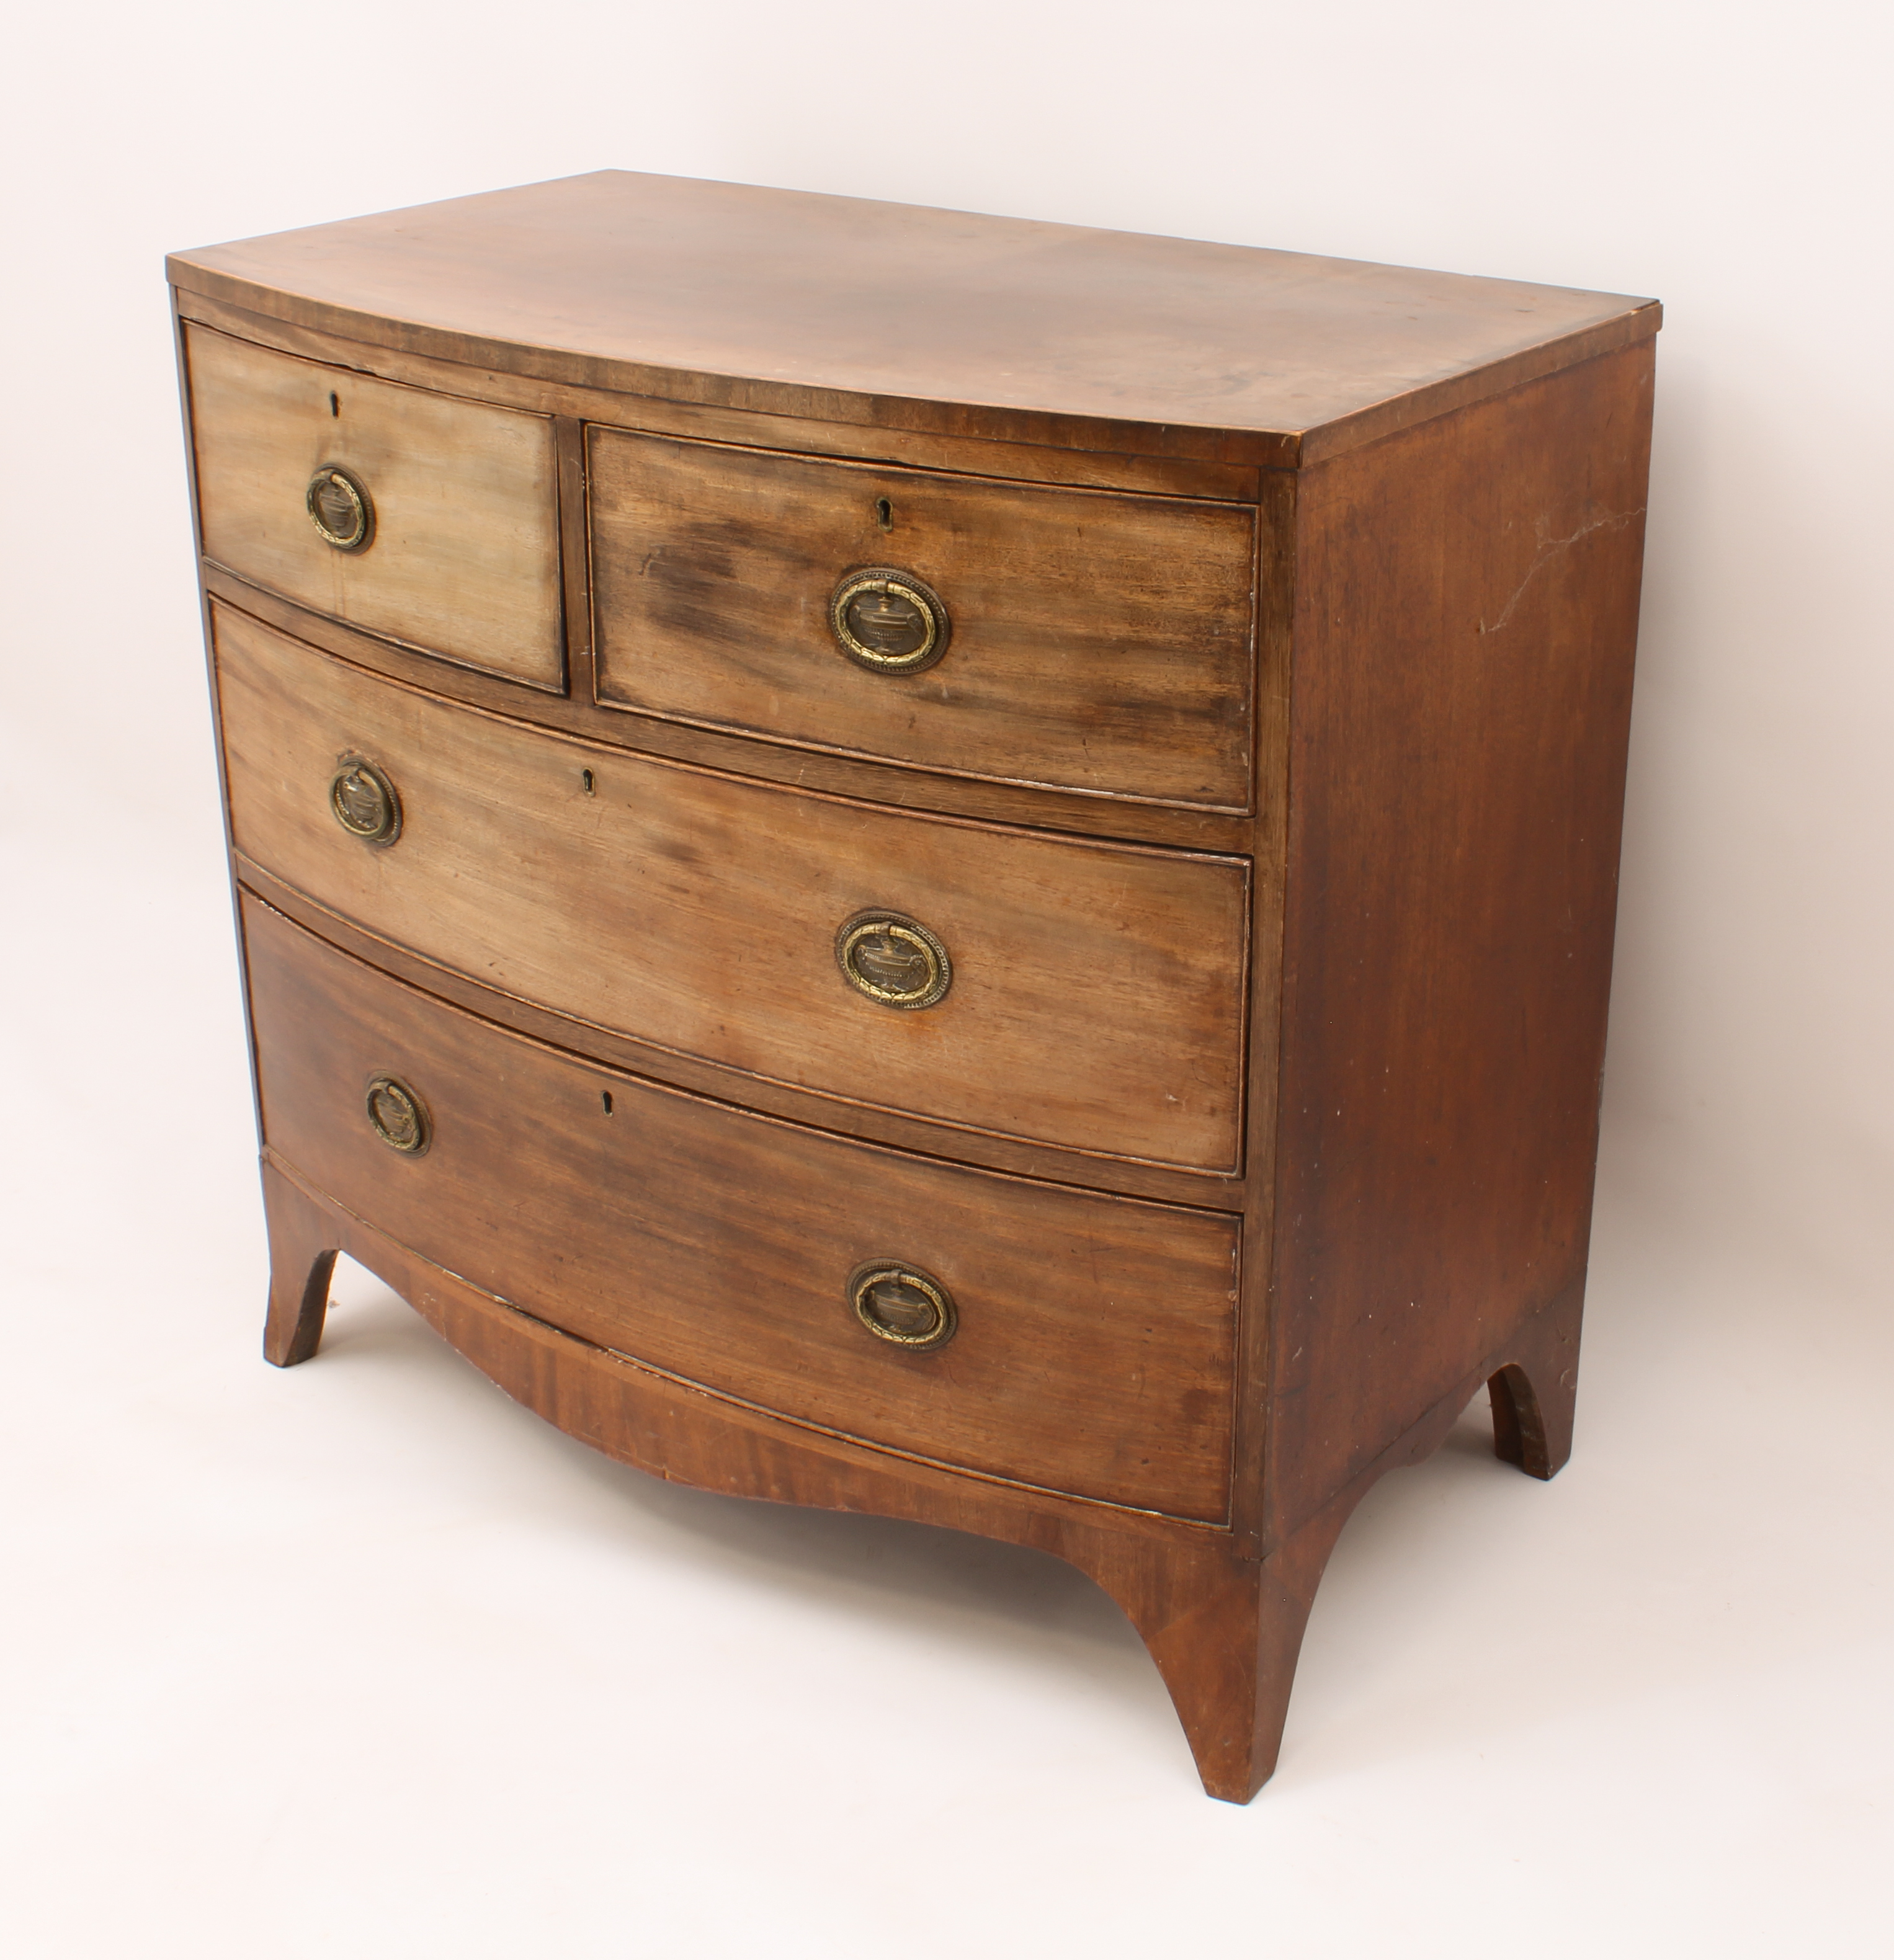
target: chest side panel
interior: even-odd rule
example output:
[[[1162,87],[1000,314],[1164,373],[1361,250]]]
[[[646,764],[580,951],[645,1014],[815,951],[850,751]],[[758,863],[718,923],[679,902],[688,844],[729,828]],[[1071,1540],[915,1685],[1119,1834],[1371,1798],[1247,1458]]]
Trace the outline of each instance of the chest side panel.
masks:
[[[1615,354],[1304,473],[1299,494],[1284,937],[1269,1463],[1277,1529],[1291,1529],[1584,1270],[1597,1135],[1647,473],[1652,358],[1649,345]]]

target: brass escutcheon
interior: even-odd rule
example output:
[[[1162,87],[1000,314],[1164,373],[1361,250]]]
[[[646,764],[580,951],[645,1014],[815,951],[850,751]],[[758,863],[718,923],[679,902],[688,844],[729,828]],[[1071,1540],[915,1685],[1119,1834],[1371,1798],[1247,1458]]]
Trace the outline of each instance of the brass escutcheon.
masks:
[[[306,495],[306,508],[320,536],[335,549],[351,553],[365,551],[374,540],[374,514],[373,502],[365,486],[350,472],[339,465],[323,465],[311,479]]]
[[[887,567],[871,567],[851,572],[839,582],[831,597],[829,618],[838,644],[849,659],[874,672],[909,675],[930,667],[944,657],[947,648],[950,625],[944,603],[932,588],[912,574]]]
[[[390,844],[399,836],[402,823],[401,803],[393,785],[384,772],[363,757],[345,756],[329,788],[329,807],[338,822],[351,834],[370,843]]]
[[[426,1153],[431,1140],[431,1123],[424,1104],[412,1089],[393,1075],[382,1074],[372,1077],[366,1089],[365,1105],[369,1124],[382,1141],[403,1154],[417,1157]]]
[[[946,995],[952,982],[952,966],[946,949],[937,937],[917,921],[899,913],[877,910],[857,914],[843,923],[836,937],[835,955],[845,978],[861,994],[880,1004],[903,1010],[932,1007]]]
[[[879,1338],[915,1353],[938,1350],[953,1337],[958,1324],[953,1300],[944,1286],[931,1275],[904,1262],[878,1260],[864,1263],[851,1274],[845,1291],[854,1312],[864,1326]]]

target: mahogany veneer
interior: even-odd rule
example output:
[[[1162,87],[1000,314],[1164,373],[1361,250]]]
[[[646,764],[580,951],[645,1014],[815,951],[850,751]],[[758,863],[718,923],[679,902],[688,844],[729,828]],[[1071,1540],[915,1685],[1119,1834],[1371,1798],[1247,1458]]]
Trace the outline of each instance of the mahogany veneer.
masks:
[[[266,1352],[285,1365],[315,1353],[337,1252],[375,1270],[501,1386],[576,1436],[663,1476],[739,1494],[932,1520],[1046,1548],[1085,1569],[1125,1607],[1163,1673],[1211,1793],[1245,1800],[1272,1768],[1301,1631],[1328,1550],[1379,1475],[1426,1454],[1486,1382],[1500,1456],[1545,1478],[1569,1450],[1603,1058],[1658,308],[1609,295],[727,186],[605,173],[180,255],[171,260],[259,1099],[272,1268]]]

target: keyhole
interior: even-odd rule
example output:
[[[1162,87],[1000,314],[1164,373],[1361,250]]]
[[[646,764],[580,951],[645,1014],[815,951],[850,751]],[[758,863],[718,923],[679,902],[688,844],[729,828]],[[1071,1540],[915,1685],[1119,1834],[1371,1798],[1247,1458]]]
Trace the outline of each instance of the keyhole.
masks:
[[[595,793],[594,775],[590,768],[581,770],[582,786],[584,793],[589,795]]]
[[[891,531],[893,523],[893,511],[890,500],[884,497],[877,499],[874,507],[878,527],[883,532]]]
[[[609,1116],[613,1114],[613,1097],[610,1091],[602,1092],[601,1099],[603,1113]]]
[[[332,417],[339,418],[339,395],[334,392],[331,392],[329,397]]]

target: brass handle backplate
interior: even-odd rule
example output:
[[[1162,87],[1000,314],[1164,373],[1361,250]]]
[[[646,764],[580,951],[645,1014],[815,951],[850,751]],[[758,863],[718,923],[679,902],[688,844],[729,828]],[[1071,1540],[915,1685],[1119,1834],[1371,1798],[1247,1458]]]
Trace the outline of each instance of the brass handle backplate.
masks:
[[[343,829],[367,842],[390,844],[399,836],[403,823],[399,797],[388,776],[374,764],[359,756],[345,756],[329,785],[329,800],[331,812]]]
[[[312,523],[324,541],[338,551],[355,553],[366,550],[373,542],[375,527],[374,505],[366,487],[351,471],[333,464],[320,466],[311,479],[306,495],[306,507]]]
[[[416,1157],[426,1153],[431,1141],[431,1124],[425,1106],[412,1088],[392,1075],[380,1074],[370,1080],[364,1095],[368,1120],[377,1137],[395,1151]]]
[[[912,1265],[896,1261],[878,1260],[864,1263],[850,1276],[846,1290],[850,1303],[860,1322],[877,1338],[916,1353],[938,1350],[954,1336],[958,1318],[951,1295],[937,1279]]]
[[[946,948],[936,935],[915,919],[896,912],[876,910],[858,913],[844,922],[835,940],[836,957],[845,977],[859,993],[880,1004],[903,1010],[932,1007],[946,996],[952,982],[952,966]]]
[[[871,567],[850,572],[836,587],[829,606],[831,628],[844,654],[866,669],[885,674],[912,674],[934,666],[946,653],[951,627],[945,604],[930,586],[911,573],[887,567]]]

